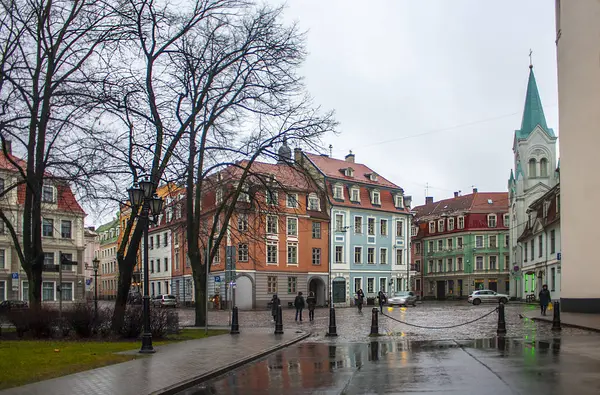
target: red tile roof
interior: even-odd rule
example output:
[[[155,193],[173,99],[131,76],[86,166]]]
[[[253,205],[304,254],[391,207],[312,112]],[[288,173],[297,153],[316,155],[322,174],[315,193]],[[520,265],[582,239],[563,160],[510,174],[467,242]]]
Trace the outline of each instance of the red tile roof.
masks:
[[[297,168],[286,164],[279,164],[259,162],[254,162],[250,169],[251,174],[249,176],[250,179],[260,176],[267,176],[271,175],[275,176],[275,182],[283,187],[295,190],[316,190],[314,183],[308,173],[304,173]],[[235,180],[240,178],[249,162],[245,160],[238,163],[240,167],[234,166],[230,166],[220,172],[224,180]]]
[[[528,220],[525,227],[518,239],[520,241],[524,240],[533,235],[536,222],[540,221],[543,229],[547,228],[550,225],[560,220],[560,213],[557,209],[557,197],[560,196],[560,184],[558,184],[552,188],[539,198],[534,201],[529,207],[529,212],[535,212],[535,218],[537,219],[530,224]],[[544,216],[544,202],[548,201],[548,206],[546,216]]]
[[[448,214],[458,212],[485,213],[494,213],[500,211],[507,211],[509,206],[509,198],[507,192],[477,192],[471,194],[442,200],[428,204],[416,207],[413,209],[417,214],[416,219],[432,216],[438,216],[442,214]]]
[[[383,187],[397,189],[401,189],[400,187],[378,174],[364,164],[347,162],[348,161],[331,158],[327,156],[305,153],[306,157],[327,177],[352,182],[358,182]],[[342,170],[351,167],[354,171],[354,177],[345,176]],[[373,173],[377,174],[377,181],[371,181],[368,175]]]
[[[77,201],[71,189],[67,184],[60,182],[56,182],[52,184],[56,187],[57,193],[57,209],[60,211],[71,212],[85,214],[84,211]],[[16,167],[10,162],[4,154],[0,150],[0,170],[18,171]],[[22,184],[17,187],[17,200],[20,205],[25,204],[26,184]],[[26,162],[22,159],[9,154],[11,159],[14,161],[26,171]],[[49,172],[45,174],[49,177]]]

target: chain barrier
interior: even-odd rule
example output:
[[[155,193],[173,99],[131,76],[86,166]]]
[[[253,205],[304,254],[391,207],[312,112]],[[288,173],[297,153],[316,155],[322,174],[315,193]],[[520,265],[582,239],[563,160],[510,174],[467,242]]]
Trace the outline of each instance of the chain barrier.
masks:
[[[500,309],[496,308],[482,316],[467,322],[449,326],[440,326],[438,327],[424,326],[416,324],[412,324],[395,318],[384,313],[380,314],[392,320],[400,323],[406,325],[418,328],[427,329],[448,329],[466,325],[473,323],[486,317],[499,310]]]

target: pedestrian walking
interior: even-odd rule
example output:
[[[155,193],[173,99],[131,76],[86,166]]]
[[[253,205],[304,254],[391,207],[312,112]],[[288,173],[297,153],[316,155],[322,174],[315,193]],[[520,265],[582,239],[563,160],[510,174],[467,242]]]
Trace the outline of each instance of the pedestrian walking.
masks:
[[[383,306],[387,301],[387,299],[384,292],[381,289],[378,294],[379,304],[380,308],[380,312],[383,313]]]
[[[363,305],[364,301],[364,297],[365,297],[364,293],[362,289],[359,289],[357,292],[356,302],[359,312],[363,311],[362,310]]]
[[[308,305],[309,315],[309,320],[310,322],[314,321],[314,311],[316,307],[316,298],[313,292],[311,291],[306,299],[307,307]]]
[[[276,322],[277,320],[278,307],[281,305],[281,302],[277,295],[278,294],[274,294],[271,301],[271,313],[273,317],[273,321]]]
[[[547,285],[544,284],[541,291],[539,293],[539,299],[541,311],[541,315],[545,316],[548,305],[550,303],[551,299],[551,295],[549,290],[548,289]]]
[[[302,292],[298,292],[298,294],[295,299],[294,304],[294,305],[296,309],[295,321],[298,321],[298,317],[302,322],[302,311],[305,306],[305,300],[303,296],[302,297]]]

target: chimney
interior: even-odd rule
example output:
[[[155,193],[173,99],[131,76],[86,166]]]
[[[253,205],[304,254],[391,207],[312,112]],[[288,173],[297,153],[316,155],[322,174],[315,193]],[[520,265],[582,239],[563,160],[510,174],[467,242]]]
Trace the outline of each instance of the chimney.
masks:
[[[427,198],[426,196],[425,204],[432,204],[433,202],[433,198],[432,196],[428,196]]]
[[[473,188],[473,193],[477,193],[478,191],[478,189],[477,188]]]
[[[295,148],[294,151],[294,159],[296,163],[301,164],[303,163],[302,158],[303,160],[303,156],[302,149],[300,148]]]
[[[91,231],[95,231],[95,226],[90,226],[87,228]]]
[[[355,163],[355,156],[352,152],[351,149],[349,152],[350,153],[345,156],[345,161],[351,163]]]
[[[412,196],[404,196],[404,203],[405,207],[409,209],[410,210],[412,203]]]
[[[12,141],[7,139],[5,139],[5,144],[6,152],[11,155],[12,155]]]
[[[454,198],[456,198],[460,195],[459,194],[456,190],[456,192],[454,192]]]

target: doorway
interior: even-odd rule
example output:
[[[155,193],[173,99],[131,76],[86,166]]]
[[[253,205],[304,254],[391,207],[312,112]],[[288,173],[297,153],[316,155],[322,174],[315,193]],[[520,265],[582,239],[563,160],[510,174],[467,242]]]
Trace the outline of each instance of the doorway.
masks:
[[[334,303],[345,303],[346,301],[346,282],[344,278],[338,277],[333,280],[332,291],[333,304]]]
[[[497,284],[497,280],[495,279],[489,279],[488,282],[488,289],[492,291],[497,292],[498,289]]]
[[[443,300],[446,298],[445,293],[445,281],[437,281],[436,291],[437,299],[439,300]]]
[[[462,297],[463,295],[463,281],[464,280],[460,279],[458,281],[457,279],[458,285],[458,293],[459,297]]]
[[[309,285],[309,292],[313,292],[315,296],[317,306],[324,306],[326,298],[326,287],[324,282],[320,277],[315,277],[310,280]]]

